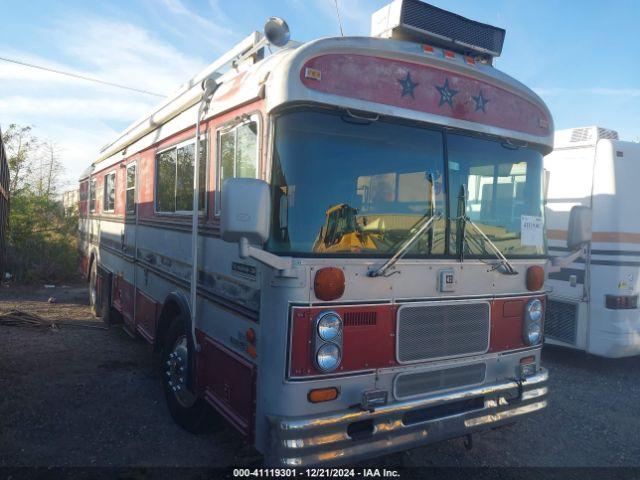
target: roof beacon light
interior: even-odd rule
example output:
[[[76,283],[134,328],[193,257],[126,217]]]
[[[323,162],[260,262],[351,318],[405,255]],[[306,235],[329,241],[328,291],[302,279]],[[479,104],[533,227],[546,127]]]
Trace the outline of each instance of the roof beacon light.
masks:
[[[501,54],[506,30],[475,21],[436,7],[418,0],[395,0],[374,13],[371,18],[371,35],[375,37],[389,38],[433,45],[465,55],[476,57],[486,56],[489,64],[492,57],[497,57]]]
[[[270,17],[265,24],[264,29],[264,35],[270,44],[277,47],[283,47],[290,41],[290,30],[286,21],[279,17]]]

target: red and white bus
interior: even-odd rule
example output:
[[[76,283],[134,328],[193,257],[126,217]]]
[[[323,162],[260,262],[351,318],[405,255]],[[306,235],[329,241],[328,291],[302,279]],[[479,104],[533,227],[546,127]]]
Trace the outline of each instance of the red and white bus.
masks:
[[[493,58],[501,53],[504,30],[472,21],[415,0],[397,0],[373,15],[372,37],[325,38],[302,44],[289,41],[286,22],[272,17],[264,34],[254,33],[179,90],[150,115],[135,123],[104,150],[81,180],[81,250],[95,312],[149,341],[162,355],[163,380],[170,413],[183,428],[198,432],[212,407],[263,453],[268,463],[295,466],[356,461],[498,426],[546,407],[547,371],[539,365],[545,298],[543,283],[547,256],[543,214],[543,156],[553,149],[553,126],[548,108],[530,89],[493,67]]]

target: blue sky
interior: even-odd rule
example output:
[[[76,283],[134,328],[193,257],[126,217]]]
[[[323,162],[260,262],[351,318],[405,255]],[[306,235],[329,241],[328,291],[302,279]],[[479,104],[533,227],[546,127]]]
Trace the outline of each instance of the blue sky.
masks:
[[[0,32],[0,55],[167,94],[253,30],[260,30],[266,18],[273,15],[284,17],[291,27],[293,39],[302,41],[339,34],[333,0],[125,0],[105,2],[87,2],[83,0],[2,0],[2,28]],[[595,124],[617,130],[624,140],[640,140],[640,63],[637,52],[640,0],[597,1],[593,0],[434,0],[430,3],[474,19],[507,29],[504,52],[494,65],[534,89],[548,104],[558,129]],[[16,123],[33,125],[38,136],[56,141],[62,149],[69,180],[74,179],[94,158],[100,146],[158,102],[158,98],[89,83],[0,62],[0,125]],[[339,0],[346,35],[368,35],[370,14],[388,0]]]

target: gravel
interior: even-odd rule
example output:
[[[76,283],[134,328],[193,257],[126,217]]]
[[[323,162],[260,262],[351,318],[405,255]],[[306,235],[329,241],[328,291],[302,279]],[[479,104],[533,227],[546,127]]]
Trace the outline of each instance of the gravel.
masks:
[[[185,467],[213,467],[255,465],[259,458],[257,452],[229,427],[221,423],[213,432],[197,436],[186,433],[172,422],[165,405],[158,370],[158,358],[144,341],[132,338],[119,328],[102,329],[102,323],[90,316],[84,285],[51,289],[0,289],[0,314],[15,308],[53,320],[72,321],[58,329],[0,326],[0,467],[34,466]],[[467,450],[459,439],[375,459],[360,465],[367,467],[430,466],[522,466],[553,467],[640,466],[640,357],[615,360],[603,359],[564,349],[544,347],[543,363],[550,371],[550,395],[548,408],[513,425],[475,435],[473,449]],[[47,303],[53,295],[57,303]]]

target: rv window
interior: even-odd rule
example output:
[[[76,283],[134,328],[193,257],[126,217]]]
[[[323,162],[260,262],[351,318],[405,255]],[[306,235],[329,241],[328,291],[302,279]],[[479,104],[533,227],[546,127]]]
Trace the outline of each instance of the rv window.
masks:
[[[108,212],[113,212],[115,208],[115,172],[112,172],[104,176],[105,181],[104,192],[103,206],[103,211]]]
[[[95,179],[92,179],[89,184],[89,208],[90,212],[94,212],[96,207],[96,193],[97,183]]]
[[[234,127],[230,129],[225,129],[218,132],[219,157],[219,187],[227,178],[257,178],[258,172],[258,140],[257,135],[258,129],[256,121],[250,121]]]
[[[127,166],[126,175],[126,212],[131,213],[135,212],[135,205],[136,197],[135,193],[136,187],[136,163],[133,163]]]
[[[193,173],[195,153],[195,143],[190,143],[177,146],[157,154],[156,159],[156,211],[161,213],[188,212],[192,211]],[[206,172],[206,141],[202,139],[199,172],[199,202],[200,210],[205,210]]]

